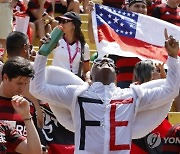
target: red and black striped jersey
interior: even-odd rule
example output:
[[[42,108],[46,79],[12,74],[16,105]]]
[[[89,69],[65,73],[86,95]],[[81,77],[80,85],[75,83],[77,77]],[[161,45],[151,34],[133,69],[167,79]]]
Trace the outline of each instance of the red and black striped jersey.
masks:
[[[133,76],[133,70],[135,66],[136,63],[140,61],[140,59],[136,57],[124,57],[113,55],[108,56],[115,61],[116,69],[116,75],[117,73],[116,80],[118,82],[132,82]]]
[[[17,113],[13,107],[11,103],[11,98],[7,98],[0,96],[0,121],[6,122],[6,123],[10,124],[11,127],[14,127],[19,134],[26,137],[27,135],[25,125],[23,120],[20,114]],[[33,105],[30,105],[30,110],[32,117],[33,115],[33,120],[36,126],[35,120],[36,118],[35,112],[35,109]],[[9,153],[9,148],[8,151]]]
[[[157,6],[154,10],[152,16],[163,20],[169,22],[178,26],[180,26],[180,7],[174,8],[169,7],[167,4],[161,4]]]
[[[10,125],[9,124],[0,122],[0,153],[2,154],[6,154],[8,149],[8,151],[10,151],[14,152],[16,148],[20,143],[26,139],[26,138],[19,134],[14,128],[10,127]]]

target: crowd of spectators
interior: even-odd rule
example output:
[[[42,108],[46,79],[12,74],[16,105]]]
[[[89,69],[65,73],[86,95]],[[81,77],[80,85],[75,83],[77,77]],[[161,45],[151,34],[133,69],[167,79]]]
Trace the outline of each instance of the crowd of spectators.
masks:
[[[0,143],[0,151],[11,153],[17,152],[20,153],[42,153],[73,154],[74,150],[78,154],[79,150],[84,149],[76,149],[78,144],[80,146],[85,143],[85,139],[81,138],[80,144],[74,138],[77,134],[80,135],[77,128],[81,129],[81,136],[89,121],[83,121],[83,126],[79,127],[79,123],[75,123],[76,129],[72,132],[63,126],[55,115],[48,104],[54,99],[54,96],[49,96],[50,92],[38,95],[48,98],[44,101],[29,92],[29,80],[34,77],[34,73],[32,67],[36,58],[41,59],[33,45],[37,44],[37,39],[40,47],[42,43],[47,43],[49,38],[49,34],[55,27],[59,26],[64,33],[53,50],[53,58],[52,65],[56,67],[61,67],[71,72],[93,87],[100,88],[100,85],[93,84],[93,82],[101,82],[106,85],[110,80],[106,81],[104,76],[109,76],[107,72],[98,75],[98,65],[107,61],[110,67],[116,68],[116,76],[111,76],[112,80],[115,79],[118,87],[123,88],[128,88],[132,84],[139,84],[160,78],[166,78],[166,71],[161,64],[157,63],[153,65],[150,61],[147,62],[135,57],[124,57],[113,55],[106,55],[110,58],[98,61],[98,58],[91,66],[90,55],[90,47],[86,41],[89,40],[90,44],[95,44],[92,25],[91,12],[93,9],[93,2],[88,0],[0,0],[0,68],[0,116],[0,126],[1,130]],[[179,26],[180,26],[180,0],[169,0],[165,1],[161,0],[102,0],[100,3],[104,5],[138,13],[157,18]],[[170,124],[167,118],[152,132],[157,132],[161,130],[164,136],[178,136],[180,130],[178,125],[174,127]],[[155,153],[172,152],[165,149],[151,149],[147,148],[147,137],[132,141],[132,154],[140,147],[151,154]],[[16,16],[29,18],[27,30],[27,34],[21,32],[15,31],[16,21]],[[81,28],[82,22],[80,14],[89,14],[88,21],[88,38],[84,36]],[[174,100],[174,104],[177,112],[180,112],[180,93]],[[94,146],[87,141],[91,149],[96,150],[98,144]],[[94,89],[89,89],[88,94],[95,98],[96,96],[92,94]],[[161,144],[162,147],[170,146],[169,150],[173,146]],[[98,100],[99,95],[99,91],[95,91]],[[76,112],[76,117],[71,118],[83,118],[77,116],[78,112]],[[98,137],[89,132],[88,135],[93,135],[93,137]],[[60,90],[65,95],[66,90]],[[91,71],[92,67],[94,70],[93,75]],[[69,94],[67,98],[69,100],[71,96]],[[56,100],[62,101],[60,97]],[[72,110],[72,104],[69,104],[69,105]],[[114,63],[108,59],[113,59]],[[73,88],[68,93],[73,92]],[[53,92],[58,94],[58,90]],[[77,111],[77,105],[74,112]],[[37,72],[40,70],[36,67]],[[35,82],[37,80],[35,75]]]

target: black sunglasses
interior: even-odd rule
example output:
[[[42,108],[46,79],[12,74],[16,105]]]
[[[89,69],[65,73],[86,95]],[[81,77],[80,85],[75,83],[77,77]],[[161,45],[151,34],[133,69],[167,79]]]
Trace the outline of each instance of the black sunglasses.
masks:
[[[100,58],[102,59],[98,58],[94,60],[93,63],[98,64],[99,64],[105,61],[109,63],[115,64],[114,63],[114,61],[112,59],[108,58]]]
[[[70,22],[72,22],[72,20],[65,19],[61,19],[59,22],[63,24]]]
[[[98,58],[94,60],[93,63],[93,64],[98,65],[103,64],[101,63],[106,62],[109,64],[107,65],[111,65],[110,66],[115,68],[115,64],[113,60],[109,58],[100,58],[102,59]]]

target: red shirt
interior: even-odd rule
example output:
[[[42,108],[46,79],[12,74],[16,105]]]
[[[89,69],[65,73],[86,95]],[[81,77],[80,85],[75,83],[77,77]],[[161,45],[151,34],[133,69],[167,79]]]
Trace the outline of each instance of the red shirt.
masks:
[[[40,5],[39,5],[37,0],[30,0],[28,4],[28,7],[26,12],[30,17],[30,22],[35,22],[33,21],[37,20],[35,16],[31,13],[32,10],[36,10],[39,9]],[[44,12],[51,13],[53,12],[53,9],[51,1],[47,0],[46,0],[44,4]]]
[[[0,152],[1,154],[5,154],[7,151],[8,148],[8,151],[15,152],[16,147],[22,142],[26,139],[26,138],[20,135],[15,129],[10,127],[8,124],[0,122]]]
[[[163,20],[169,22],[178,26],[180,26],[180,7],[175,8],[171,8],[167,5],[165,4],[161,4],[157,6],[154,10],[152,15],[155,17]]]

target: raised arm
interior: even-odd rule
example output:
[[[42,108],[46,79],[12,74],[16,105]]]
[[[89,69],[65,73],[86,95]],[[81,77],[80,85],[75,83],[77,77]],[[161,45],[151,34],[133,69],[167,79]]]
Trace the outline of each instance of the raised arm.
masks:
[[[53,104],[60,105],[70,108],[75,91],[77,88],[76,84],[77,86],[81,83],[83,83],[82,80],[75,75],[69,71],[66,70],[59,67],[50,67],[53,69],[46,69],[46,64],[48,57],[46,56],[40,55],[43,54],[41,48],[41,53],[38,53],[35,60],[34,65],[35,75],[33,79],[30,83],[30,93],[37,98],[43,101]],[[48,43],[51,39],[49,38],[44,37],[41,41],[44,43]],[[47,72],[51,71],[51,73]]]
[[[87,10],[89,15],[88,18],[88,35],[90,43],[94,44],[95,42],[93,30],[92,21],[91,11],[94,9],[94,3],[91,1],[89,1],[89,3],[86,10]]]
[[[179,92],[180,80],[180,60],[178,56],[179,47],[179,43],[171,36],[168,36],[167,31],[165,31],[165,47],[167,51],[168,55],[168,59],[167,61],[168,67],[168,71],[166,79],[164,83],[160,86],[158,86],[159,83],[157,82],[162,82],[160,81],[153,81],[146,84],[142,84],[141,88],[145,88],[143,94],[144,92],[143,98],[142,98],[139,106],[140,110],[143,110],[155,108],[163,105],[169,103],[171,103],[173,99],[177,96]],[[157,83],[155,84],[154,85],[154,87],[150,86],[154,83]]]
[[[25,140],[18,145],[15,150],[15,151],[19,153],[33,154],[41,154],[41,145],[39,137],[33,122],[32,119],[30,112],[30,108],[29,103],[26,99],[21,96],[16,95],[12,97],[12,104],[15,110],[21,115],[26,127],[27,135],[27,140]]]

